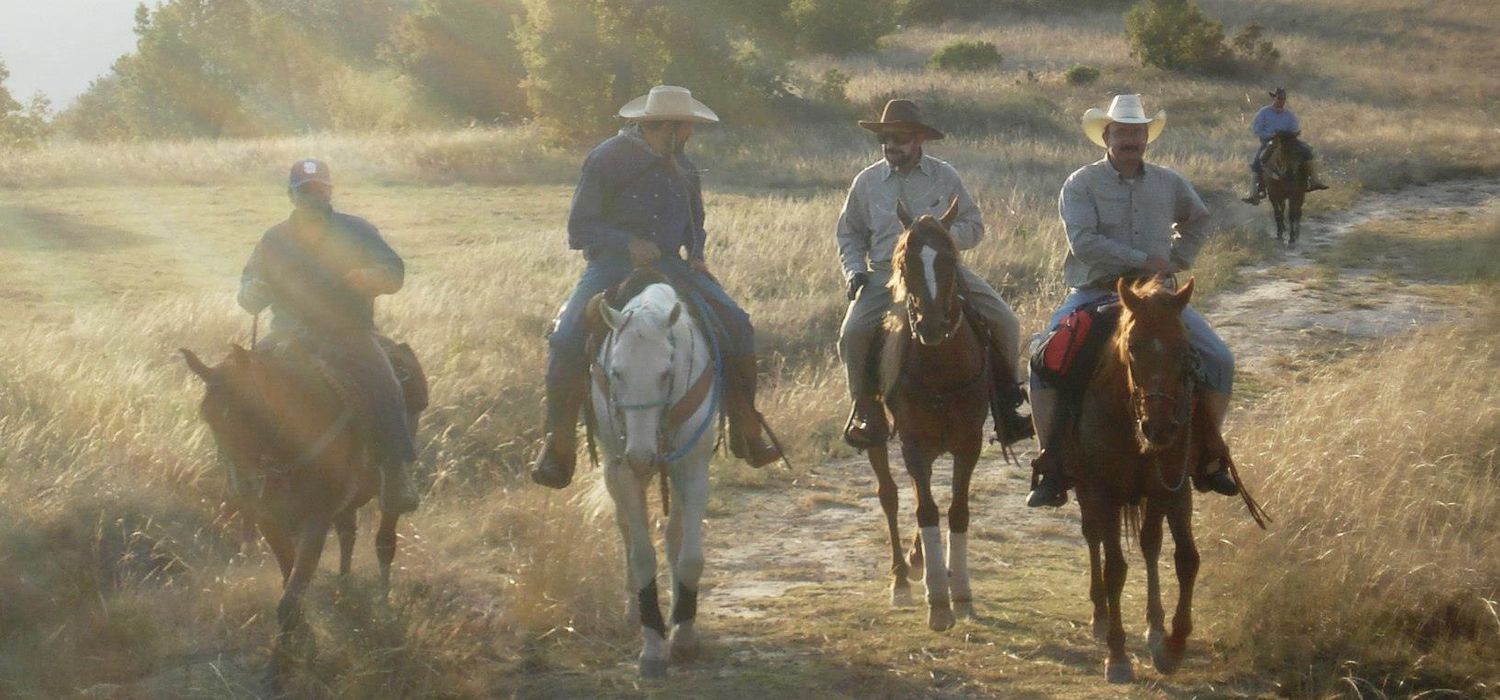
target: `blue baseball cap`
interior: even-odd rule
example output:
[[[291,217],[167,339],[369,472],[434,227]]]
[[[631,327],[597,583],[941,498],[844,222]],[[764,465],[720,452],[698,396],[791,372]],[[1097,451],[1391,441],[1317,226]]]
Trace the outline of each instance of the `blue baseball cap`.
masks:
[[[288,181],[290,189],[297,189],[306,184],[315,182],[324,184],[331,187],[333,184],[330,171],[326,163],[317,159],[307,158],[296,161],[291,168]]]

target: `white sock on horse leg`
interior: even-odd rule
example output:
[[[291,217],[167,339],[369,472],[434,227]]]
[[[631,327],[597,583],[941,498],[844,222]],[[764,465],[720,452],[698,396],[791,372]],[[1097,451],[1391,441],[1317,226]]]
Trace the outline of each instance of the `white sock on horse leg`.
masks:
[[[967,565],[967,533],[955,533],[949,532],[948,555],[949,588],[955,601],[972,600]]]
[[[948,600],[948,578],[940,528],[937,526],[921,527],[925,564],[925,573],[924,582],[927,589],[927,599],[929,603]]]

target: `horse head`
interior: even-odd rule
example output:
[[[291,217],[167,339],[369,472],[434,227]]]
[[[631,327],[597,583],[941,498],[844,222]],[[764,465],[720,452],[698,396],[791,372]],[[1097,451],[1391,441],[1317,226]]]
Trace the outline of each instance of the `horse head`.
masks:
[[[268,411],[257,379],[258,369],[254,354],[239,345],[231,345],[228,356],[217,365],[209,366],[190,350],[180,349],[188,366],[205,384],[205,392],[199,407],[199,413],[212,432],[220,448],[239,464],[251,465],[256,463],[265,446],[263,429],[267,423]]]
[[[677,353],[678,325],[684,320],[683,307],[671,285],[656,283],[645,287],[619,310],[604,303],[601,309],[603,320],[610,330],[601,367],[606,381],[610,423],[622,439],[626,461],[634,469],[641,471],[651,467],[659,457],[665,436],[666,424],[665,416],[672,403],[674,393],[686,387],[676,387],[675,357]]]
[[[1288,130],[1279,130],[1272,137],[1272,142],[1265,161],[1270,164],[1273,176],[1280,178],[1287,178],[1299,172],[1302,164],[1302,149],[1298,148],[1300,131]]]
[[[947,229],[957,217],[958,200],[955,196],[941,219],[926,215],[913,218],[903,202],[898,202],[897,214],[905,229],[896,246],[893,258],[894,274],[890,283],[895,301],[906,303],[907,322],[913,338],[925,345],[938,345],[952,337],[962,323],[961,301],[958,291],[959,269],[958,247]]]
[[[1120,319],[1115,351],[1125,371],[1130,394],[1129,399],[1138,441],[1144,452],[1153,452],[1171,446],[1189,428],[1194,392],[1192,360],[1186,327],[1181,314],[1191,298],[1193,281],[1189,281],[1175,292],[1161,277],[1134,285],[1123,279],[1117,282],[1117,290],[1124,308]]]

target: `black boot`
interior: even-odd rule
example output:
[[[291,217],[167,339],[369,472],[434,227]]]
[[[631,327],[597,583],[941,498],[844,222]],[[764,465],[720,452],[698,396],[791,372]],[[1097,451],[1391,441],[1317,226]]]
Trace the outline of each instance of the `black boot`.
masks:
[[[995,381],[992,408],[996,441],[1007,447],[1021,440],[1033,437],[1035,432],[1030,416],[1024,416],[1019,413],[1019,408],[1026,400],[1026,394],[1014,377],[1014,370],[1005,363],[1003,357],[997,352],[992,353]]]
[[[1194,474],[1192,478],[1196,489],[1200,492],[1212,491],[1227,496],[1234,496],[1239,495],[1240,491],[1228,469],[1220,467],[1215,471],[1206,475]]]
[[[884,408],[880,401],[872,396],[862,396],[855,399],[843,435],[845,442],[851,446],[862,450],[883,444],[889,439],[889,428]]]
[[[726,393],[729,422],[731,452],[757,469],[783,457],[779,446],[766,440],[762,430],[762,417],[754,406],[757,387],[757,361],[755,355],[730,358],[726,375],[729,380]]]
[[[1065,478],[1061,476],[1062,470],[1061,457],[1057,453],[1055,448],[1044,448],[1042,452],[1032,463],[1033,470],[1039,477],[1035,482],[1031,491],[1028,495],[1026,505],[1030,507],[1059,507],[1067,503],[1067,491],[1070,487]]]
[[[569,485],[576,469],[577,453],[577,441],[576,430],[579,412],[586,390],[587,372],[577,372],[561,381],[555,386],[548,382],[544,428],[546,434],[543,445],[535,461],[531,474],[532,480],[536,483],[550,488],[561,489]]]
[[[1259,174],[1252,173],[1252,181],[1250,189],[1251,194],[1249,196],[1242,198],[1243,202],[1253,205],[1258,205],[1265,196],[1265,192],[1263,180]]]

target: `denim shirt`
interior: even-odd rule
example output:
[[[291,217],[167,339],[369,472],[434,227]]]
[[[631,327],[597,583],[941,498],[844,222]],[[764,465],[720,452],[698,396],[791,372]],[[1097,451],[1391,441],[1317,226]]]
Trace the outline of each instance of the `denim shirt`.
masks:
[[[1252,130],[1257,137],[1263,143],[1269,140],[1279,131],[1300,131],[1300,122],[1293,112],[1288,108],[1284,108],[1279,114],[1272,106],[1268,105],[1261,108],[1254,117],[1252,124]]]
[[[703,260],[705,237],[703,200],[698,172],[685,156],[678,154],[673,162],[655,152],[640,135],[638,127],[632,124],[599,145],[586,158],[572,204],[568,224],[568,239],[570,248],[584,251],[588,260],[627,256],[629,237],[634,236],[654,241],[666,256],[679,256],[679,250],[686,249],[688,259]]]

